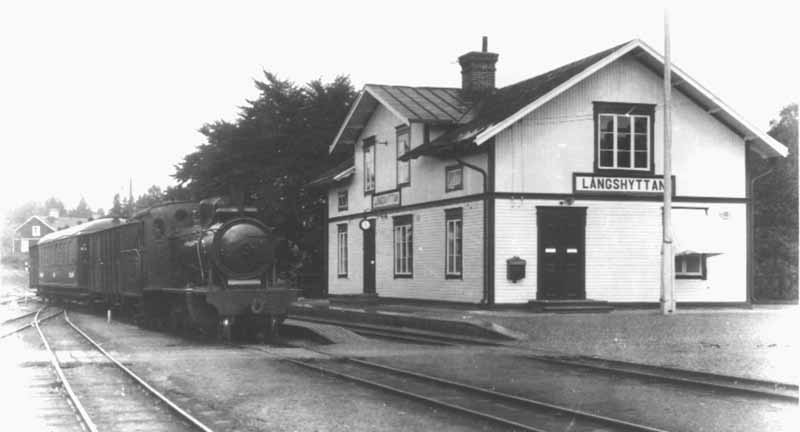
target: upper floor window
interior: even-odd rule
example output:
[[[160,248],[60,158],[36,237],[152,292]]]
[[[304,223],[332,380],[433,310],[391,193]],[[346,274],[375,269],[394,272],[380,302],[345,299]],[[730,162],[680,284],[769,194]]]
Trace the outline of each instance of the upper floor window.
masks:
[[[452,166],[446,167],[445,179],[446,181],[446,192],[454,191],[463,189],[463,166],[459,165]]]
[[[628,170],[653,172],[653,117],[654,107],[650,105],[609,103],[594,103],[596,130],[596,169],[601,170]]]
[[[343,211],[348,209],[348,192],[347,190],[343,190],[338,192],[337,200],[338,202],[338,207],[337,207],[339,211]]]
[[[397,137],[396,141],[397,145],[397,158],[410,151],[410,135],[408,126],[402,126],[397,128]],[[397,182],[398,186],[406,185],[410,184],[410,161],[403,161],[397,160]]]
[[[370,192],[374,192],[375,188],[375,137],[371,137],[363,140],[364,160],[364,189],[365,193]]]
[[[40,226],[38,225],[33,225],[31,228],[33,237],[38,237],[41,235]]]

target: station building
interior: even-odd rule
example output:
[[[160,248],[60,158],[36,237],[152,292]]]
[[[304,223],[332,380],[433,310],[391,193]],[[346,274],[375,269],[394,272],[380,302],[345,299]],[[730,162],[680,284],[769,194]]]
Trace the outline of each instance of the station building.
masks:
[[[663,57],[639,39],[627,42],[505,88],[495,88],[495,67],[499,55],[487,51],[485,38],[482,50],[460,56],[462,85],[458,89],[365,84],[329,149],[332,154],[346,153],[346,161],[314,182],[328,190],[327,240],[327,284],[329,295],[374,294],[382,298],[433,300],[481,304],[513,304],[537,301],[594,299],[615,303],[658,303],[660,294],[663,193]],[[679,303],[748,303],[752,256],[749,160],[787,155],[787,148],[750,124],[684,72],[673,66],[673,228],[675,260],[675,297]]]

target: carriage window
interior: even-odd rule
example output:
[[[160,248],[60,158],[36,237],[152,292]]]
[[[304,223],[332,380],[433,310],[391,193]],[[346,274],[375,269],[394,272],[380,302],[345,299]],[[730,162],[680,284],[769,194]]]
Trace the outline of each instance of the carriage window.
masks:
[[[159,218],[156,218],[153,222],[153,233],[155,238],[158,239],[164,237],[166,229],[165,224],[163,220]]]

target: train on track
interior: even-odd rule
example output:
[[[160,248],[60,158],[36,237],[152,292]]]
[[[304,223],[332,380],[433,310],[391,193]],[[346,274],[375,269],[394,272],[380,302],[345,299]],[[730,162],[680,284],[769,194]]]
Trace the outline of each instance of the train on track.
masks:
[[[231,205],[226,198],[212,198],[198,202],[168,202],[136,213],[129,220],[106,217],[45,235],[30,251],[29,275],[31,288],[35,288],[39,296],[52,301],[82,301],[99,307],[120,309],[133,315],[147,328],[192,329],[230,339],[233,332],[260,334],[270,338],[287,315],[289,306],[297,297],[297,291],[289,279],[281,276],[292,257],[287,242],[271,228],[256,220],[257,208]]]

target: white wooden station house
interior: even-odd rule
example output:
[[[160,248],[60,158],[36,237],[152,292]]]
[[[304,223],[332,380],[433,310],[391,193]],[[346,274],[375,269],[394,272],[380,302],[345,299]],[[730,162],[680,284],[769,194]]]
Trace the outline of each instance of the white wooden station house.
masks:
[[[495,65],[499,55],[487,51],[485,38],[482,51],[461,55],[462,87],[449,88],[365,85],[329,148],[331,153],[345,152],[348,160],[314,182],[328,188],[327,263],[329,295],[376,294],[382,298],[430,300],[492,304],[592,299],[616,303],[659,303],[662,208],[663,57],[640,40],[633,40],[504,88],[495,89]],[[673,67],[673,228],[676,263],[675,299],[680,303],[748,303],[751,267],[750,184],[747,168],[751,158],[785,156],[788,149],[746,121],[680,69]]]

